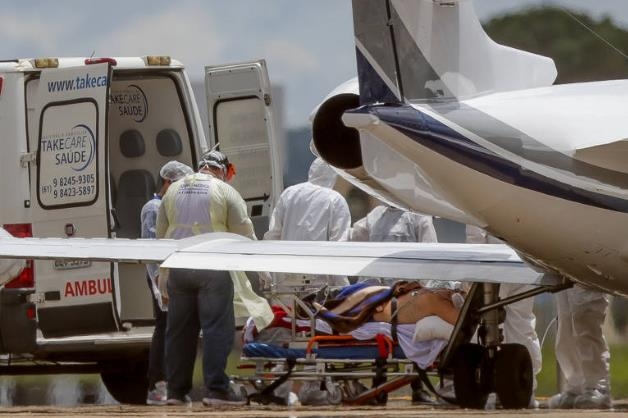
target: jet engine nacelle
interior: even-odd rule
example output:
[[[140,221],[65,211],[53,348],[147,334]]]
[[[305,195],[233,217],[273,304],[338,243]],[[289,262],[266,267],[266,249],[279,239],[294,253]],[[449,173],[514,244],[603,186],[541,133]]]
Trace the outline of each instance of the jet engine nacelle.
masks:
[[[345,111],[359,107],[359,95],[352,92],[348,93],[344,92],[330,96],[319,106],[313,120],[313,140],[320,157],[333,166],[342,169],[353,169],[362,166],[362,158],[359,132],[353,128],[346,127],[341,119]]]

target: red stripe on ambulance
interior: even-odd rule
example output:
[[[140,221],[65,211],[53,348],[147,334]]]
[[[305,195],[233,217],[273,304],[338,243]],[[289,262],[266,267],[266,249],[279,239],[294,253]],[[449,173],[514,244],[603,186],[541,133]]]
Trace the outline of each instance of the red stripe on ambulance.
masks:
[[[88,296],[102,294],[108,294],[112,293],[111,278],[106,278],[104,279],[94,279],[79,281],[67,282],[65,287],[64,296],[65,297]]]

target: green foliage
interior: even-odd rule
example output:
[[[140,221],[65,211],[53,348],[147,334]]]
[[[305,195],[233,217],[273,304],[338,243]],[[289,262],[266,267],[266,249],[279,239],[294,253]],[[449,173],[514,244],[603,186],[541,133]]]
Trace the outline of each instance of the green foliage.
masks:
[[[612,79],[628,79],[628,60],[580,24],[564,10],[554,7],[528,8],[518,13],[499,16],[492,19],[483,25],[486,31],[492,39],[501,44],[547,56],[553,58],[559,71],[556,83],[565,83]],[[593,30],[625,54],[628,53],[628,31],[616,26],[609,16],[596,20],[586,15],[570,11],[578,20]]]
[[[614,345],[610,347],[611,357],[610,365],[611,383],[611,392],[614,399],[624,399],[628,397],[628,347],[625,345]],[[536,395],[539,397],[549,397],[557,392],[557,371],[554,348],[553,344],[546,344],[543,350],[543,362],[542,369],[537,378],[538,385]]]

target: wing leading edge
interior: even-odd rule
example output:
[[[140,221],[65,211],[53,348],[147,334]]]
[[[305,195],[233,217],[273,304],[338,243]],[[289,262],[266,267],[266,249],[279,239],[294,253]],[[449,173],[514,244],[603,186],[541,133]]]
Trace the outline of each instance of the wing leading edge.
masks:
[[[473,244],[405,243],[268,241],[252,241],[237,235],[225,233],[212,233],[181,240],[143,240],[92,238],[0,238],[0,258],[73,259],[135,263],[159,262],[166,268],[182,268],[206,270],[256,271],[357,276],[386,277],[411,280],[418,279],[451,280],[544,285],[558,284],[559,279],[534,270],[520,259],[516,253],[506,245],[490,244],[485,245]]]

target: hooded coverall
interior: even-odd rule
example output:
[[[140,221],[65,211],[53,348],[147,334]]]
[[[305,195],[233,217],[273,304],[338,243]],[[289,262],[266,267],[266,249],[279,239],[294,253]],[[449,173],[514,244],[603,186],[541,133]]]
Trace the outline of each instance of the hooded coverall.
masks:
[[[269,229],[264,235],[264,240],[328,241],[347,241],[351,219],[349,209],[346,201],[342,195],[333,189],[337,175],[322,159],[316,158],[310,167],[307,182],[297,184],[286,188],[280,196],[272,214],[269,225]],[[347,278],[343,276],[311,275],[275,273],[272,277],[276,283],[276,290],[281,293],[294,291],[298,286],[317,288],[327,285],[342,286],[349,284]],[[290,298],[280,297],[284,302],[289,303]]]

